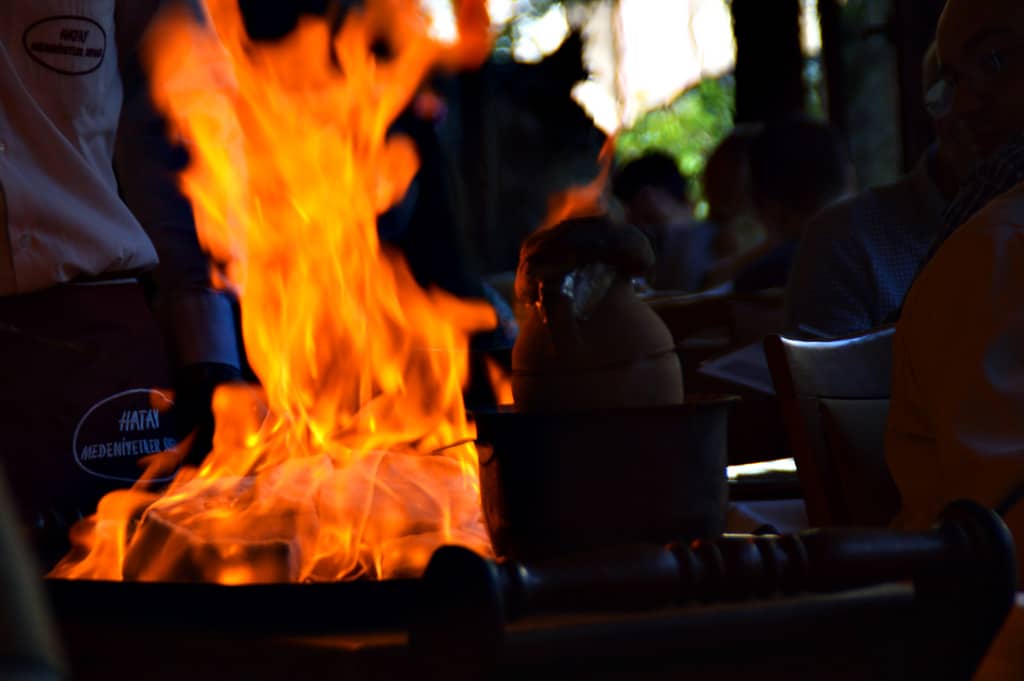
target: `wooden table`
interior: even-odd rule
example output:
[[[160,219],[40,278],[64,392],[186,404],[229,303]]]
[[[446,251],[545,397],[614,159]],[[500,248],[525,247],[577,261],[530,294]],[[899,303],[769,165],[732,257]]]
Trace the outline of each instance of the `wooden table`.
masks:
[[[899,643],[901,632],[900,604],[913,597],[908,586],[892,585],[860,590],[848,596],[805,596],[798,603],[766,602],[754,606],[744,603],[662,609],[653,612],[574,614],[534,617],[508,625],[502,671],[496,678],[642,680],[691,678],[724,681],[735,679],[897,679],[906,678],[906,656]],[[265,635],[205,629],[199,621],[192,630],[170,627],[63,622],[65,639],[75,679],[83,681],[132,679],[192,681],[364,680],[421,681],[435,677],[414,661],[407,634],[399,629],[317,635]],[[1022,601],[976,679],[1020,679],[1024,670],[1024,605]],[[446,681],[478,677],[475,672],[464,677],[445,670]],[[775,611],[784,607],[788,612],[781,619]]]
[[[797,603],[768,602],[668,608],[645,612],[570,614],[537,616],[508,625],[501,670],[493,679],[644,680],[683,678],[786,680],[826,677],[807,673],[816,669],[829,678],[904,678],[902,651],[882,644],[881,630],[897,635],[899,604],[912,597],[907,587],[892,586],[865,590],[857,599],[807,595]],[[414,659],[407,634],[397,629],[317,635],[279,635],[211,630],[198,621],[193,628],[161,627],[148,618],[146,623],[63,621],[61,625],[75,680],[195,681],[366,680],[482,679],[477,671],[463,673],[446,667],[436,676]],[[796,643],[821,628],[820,621],[837,622],[842,618],[842,627],[827,626],[835,634],[807,649]],[[782,618],[775,613],[781,606],[787,610]]]

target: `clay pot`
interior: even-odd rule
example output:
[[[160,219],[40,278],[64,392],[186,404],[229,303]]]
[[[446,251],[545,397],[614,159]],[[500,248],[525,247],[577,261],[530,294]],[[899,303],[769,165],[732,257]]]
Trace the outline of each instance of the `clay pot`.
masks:
[[[681,404],[684,400],[682,374],[672,335],[658,315],[636,295],[631,278],[647,271],[655,259],[645,235],[632,226],[610,222],[605,218],[573,219],[533,236],[524,244],[516,279],[520,332],[512,354],[512,388],[517,407],[524,411],[572,410]]]

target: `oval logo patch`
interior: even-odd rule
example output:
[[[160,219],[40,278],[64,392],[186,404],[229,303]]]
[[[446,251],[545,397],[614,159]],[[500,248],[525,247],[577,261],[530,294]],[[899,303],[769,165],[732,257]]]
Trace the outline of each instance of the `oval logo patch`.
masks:
[[[144,470],[138,459],[168,450],[177,444],[169,411],[173,403],[163,392],[147,389],[134,389],[112,395],[94,404],[79,421],[74,433],[72,447],[76,463],[85,471],[101,478],[134,483]]]
[[[84,75],[95,71],[103,62],[107,45],[107,36],[99,23],[86,17],[76,16],[54,16],[35,22],[25,31],[23,39],[25,49],[35,61],[59,73],[67,75]]]

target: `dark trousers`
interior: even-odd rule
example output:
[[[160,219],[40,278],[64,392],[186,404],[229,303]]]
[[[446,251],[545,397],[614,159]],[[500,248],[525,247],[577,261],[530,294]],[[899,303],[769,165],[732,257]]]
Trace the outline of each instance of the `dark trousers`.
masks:
[[[0,466],[5,471],[23,521],[38,534],[66,535],[67,526],[76,516],[92,512],[98,499],[109,490],[130,486],[142,471],[142,458],[174,444],[174,431],[169,419],[171,373],[161,334],[137,282],[64,285],[36,293],[0,298]]]

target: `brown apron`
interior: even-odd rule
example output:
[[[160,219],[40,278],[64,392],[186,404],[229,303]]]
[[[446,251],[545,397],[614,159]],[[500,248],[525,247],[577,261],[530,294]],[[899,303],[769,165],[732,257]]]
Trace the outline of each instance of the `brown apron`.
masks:
[[[130,485],[142,471],[141,458],[175,445],[173,425],[169,418],[171,371],[159,329],[136,280],[87,284],[69,284],[34,293],[0,298],[0,458],[24,521],[39,530],[62,532],[77,515],[91,512],[102,493]]]

